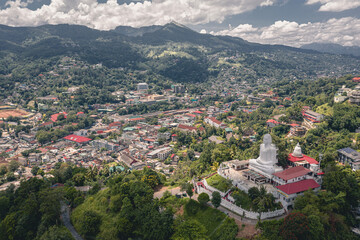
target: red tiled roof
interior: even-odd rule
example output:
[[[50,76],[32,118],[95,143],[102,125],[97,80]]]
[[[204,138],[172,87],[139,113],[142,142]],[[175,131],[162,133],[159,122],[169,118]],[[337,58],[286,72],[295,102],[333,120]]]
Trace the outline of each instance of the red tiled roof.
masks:
[[[292,127],[296,127],[301,126],[295,123],[293,123],[289,125]]]
[[[206,117],[209,119],[213,122],[219,125],[223,123],[222,122],[213,117]]]
[[[315,180],[311,179],[308,179],[304,180],[296,182],[283,185],[276,186],[276,188],[289,195],[296,193],[304,192],[305,191],[311,188],[312,189],[320,187],[320,186]]]
[[[76,135],[73,134],[69,135],[63,138],[70,141],[73,141],[78,143],[82,143],[91,141],[92,139]]]
[[[178,128],[182,129],[186,129],[191,131],[196,130],[197,130],[197,128],[192,126],[182,125],[184,124],[180,124],[179,123]]]
[[[188,113],[185,115],[191,117],[196,118],[196,116],[197,115]]]
[[[174,137],[177,137],[177,134],[173,134],[170,136]]]
[[[146,138],[145,140],[144,138],[144,141],[155,142],[155,139]]]
[[[48,122],[46,122],[39,125],[41,126],[45,126],[53,124],[54,123],[50,121]]]
[[[84,113],[84,112],[78,112],[77,115],[85,114]]]
[[[301,157],[296,157],[291,154],[293,153],[290,153],[288,157],[288,160],[292,162],[305,161],[306,161],[310,164],[319,164],[317,163],[319,162],[314,159],[308,156],[303,154],[303,156]]]
[[[145,118],[134,118],[132,119],[127,120],[129,121],[138,121],[145,120]]]
[[[199,111],[195,111],[192,113],[199,114],[203,114],[203,112]]]
[[[118,126],[122,125],[121,124],[121,122],[113,122],[109,124],[109,127]]]
[[[280,124],[280,123],[273,119],[269,119],[268,121],[267,119],[267,123],[269,123]]]
[[[275,173],[273,175],[278,177],[286,181],[297,177],[303,176],[310,172],[310,170],[305,168],[302,166],[297,166],[295,167],[289,168],[283,171]]]
[[[66,112],[62,112],[60,113],[59,113],[51,115],[51,120],[54,122],[56,122],[58,118],[58,116],[63,115],[64,115],[65,120],[67,117],[67,113]]]

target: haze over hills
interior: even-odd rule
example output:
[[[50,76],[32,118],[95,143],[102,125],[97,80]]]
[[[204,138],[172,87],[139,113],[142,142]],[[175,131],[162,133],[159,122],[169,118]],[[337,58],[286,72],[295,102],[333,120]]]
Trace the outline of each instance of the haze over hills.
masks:
[[[239,38],[224,36],[215,36],[207,34],[201,34],[177,23],[173,22],[162,26],[155,26],[135,28],[121,26],[111,31],[101,31],[77,25],[47,25],[36,27],[11,27],[0,25],[0,54],[3,58],[1,63],[10,67],[0,67],[0,74],[6,75],[12,72],[12,66],[18,62],[26,64],[30,61],[38,61],[66,56],[75,57],[91,64],[101,63],[108,68],[125,68],[135,70],[147,70],[176,82],[203,82],[211,79],[224,80],[230,70],[237,79],[252,81],[259,79],[267,79],[274,80],[287,78],[294,79],[314,78],[318,76],[325,76],[351,74],[356,74],[360,66],[360,59],[349,56],[344,56],[320,53],[312,50],[296,48],[279,45],[265,45],[249,42]]]
[[[360,57],[360,47],[356,46],[343,46],[338,44],[328,43],[310,43],[312,44],[308,44],[301,46],[302,49],[306,49],[313,50],[325,53],[338,54],[342,54],[351,55],[355,56]]]

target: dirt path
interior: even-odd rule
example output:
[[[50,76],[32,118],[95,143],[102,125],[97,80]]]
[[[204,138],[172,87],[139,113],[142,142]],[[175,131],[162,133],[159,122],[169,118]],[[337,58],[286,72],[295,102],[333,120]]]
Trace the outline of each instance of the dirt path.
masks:
[[[71,223],[70,218],[70,208],[63,202],[61,202],[61,218],[65,226],[70,232],[75,240],[83,240],[83,238],[77,233],[75,229]]]
[[[154,196],[154,198],[156,198],[160,199],[166,191],[168,191],[173,195],[175,195],[181,192],[180,187],[171,188],[167,186],[164,186],[158,189],[155,189]]]

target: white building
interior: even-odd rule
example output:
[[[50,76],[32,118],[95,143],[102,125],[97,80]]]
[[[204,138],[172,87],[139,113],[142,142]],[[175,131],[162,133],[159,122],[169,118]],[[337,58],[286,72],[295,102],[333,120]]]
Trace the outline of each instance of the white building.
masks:
[[[226,128],[227,126],[226,124],[220,121],[213,117],[207,117],[204,119],[205,123],[206,123],[214,127],[219,128]]]
[[[139,92],[143,91],[147,91],[149,88],[148,84],[146,83],[138,83],[137,86],[137,91]]]

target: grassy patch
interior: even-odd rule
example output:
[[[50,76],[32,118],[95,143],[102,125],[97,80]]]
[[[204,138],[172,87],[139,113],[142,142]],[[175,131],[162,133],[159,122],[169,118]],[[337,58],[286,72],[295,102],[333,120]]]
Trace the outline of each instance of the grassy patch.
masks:
[[[333,114],[334,112],[332,107],[328,105],[330,104],[327,103],[322,105],[318,107],[317,106],[316,112],[317,112],[324,115],[329,116],[333,116]]]
[[[194,219],[201,223],[205,227],[207,231],[207,235],[210,237],[215,231],[215,230],[219,228],[224,221],[226,217],[226,215],[220,211],[216,209],[209,207],[200,205],[197,201],[191,200],[185,205],[184,211],[185,209],[184,214],[186,218],[189,218]]]
[[[228,180],[224,178],[217,174],[216,174],[212,176],[211,177],[206,179],[207,183],[211,186],[219,190],[220,191],[225,192],[229,190],[232,186],[231,181]]]
[[[84,212],[89,210],[95,212],[101,217],[100,234],[105,232],[109,229],[114,227],[115,219],[116,215],[108,211],[107,211],[109,204],[110,193],[110,189],[106,189],[101,191],[95,195],[88,197],[84,202],[84,203],[79,206],[72,212],[71,216],[71,220],[74,226],[78,231],[80,227],[78,220],[82,217]]]
[[[232,194],[232,197],[234,197],[236,201],[236,205],[241,207],[246,210],[250,210],[254,209],[254,207],[251,199],[248,194],[240,190],[236,191],[235,190]]]

